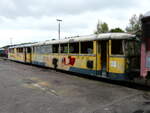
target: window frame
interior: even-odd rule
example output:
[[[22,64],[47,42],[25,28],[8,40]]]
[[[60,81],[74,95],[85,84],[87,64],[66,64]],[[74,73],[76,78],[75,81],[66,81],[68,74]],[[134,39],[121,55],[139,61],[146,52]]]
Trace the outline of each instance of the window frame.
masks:
[[[124,49],[125,41],[122,39],[113,39],[115,40],[111,40],[110,53],[111,56],[125,56],[125,47]],[[122,44],[122,54],[116,54],[112,53],[112,41],[116,40],[114,41],[119,40],[120,40]]]
[[[94,40],[90,41],[86,40],[87,41],[81,41],[79,47],[80,45],[79,51],[80,49],[80,54],[87,55],[93,55],[94,53]],[[92,42],[92,53],[88,53],[87,51],[87,53],[83,53],[82,50],[82,43],[86,43],[87,42]]]
[[[69,45],[68,50],[69,54],[80,54],[80,42],[70,42]],[[75,52],[76,53],[70,52],[70,44],[74,44],[77,43],[78,45],[78,52],[79,53]]]
[[[69,54],[69,43],[61,43],[59,46],[60,50],[59,48],[59,53],[62,54]],[[67,53],[61,51],[62,48],[61,45],[67,45],[67,52],[65,52]],[[66,49],[62,50],[64,51]]]
[[[27,54],[33,53],[32,52],[32,48],[31,47],[27,47],[27,52],[26,50]],[[29,52],[29,50],[30,50],[30,51]]]
[[[57,44],[52,44],[52,54],[59,54],[60,52],[60,44],[55,43]],[[54,51],[53,47],[54,45],[58,45],[58,50],[57,51],[59,52],[54,52],[53,49]]]
[[[16,48],[17,53],[21,54],[24,53],[24,48]]]

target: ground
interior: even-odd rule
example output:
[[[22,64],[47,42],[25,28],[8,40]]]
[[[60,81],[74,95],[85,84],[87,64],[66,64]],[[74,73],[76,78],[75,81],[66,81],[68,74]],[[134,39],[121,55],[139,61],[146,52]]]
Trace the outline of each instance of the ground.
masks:
[[[150,92],[126,87],[97,80],[92,80],[85,78],[49,69],[42,68],[33,66],[0,59],[0,113],[150,113]]]

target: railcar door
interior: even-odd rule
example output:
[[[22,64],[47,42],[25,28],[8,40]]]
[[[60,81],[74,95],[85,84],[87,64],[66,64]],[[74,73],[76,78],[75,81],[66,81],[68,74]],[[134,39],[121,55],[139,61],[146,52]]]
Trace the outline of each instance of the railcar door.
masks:
[[[101,41],[100,43],[101,47],[100,45],[101,51],[101,67],[102,71],[101,69],[102,73],[102,76],[105,77],[106,77],[107,73],[107,63],[108,59],[107,61],[108,51],[107,47],[108,41],[104,40],[105,41]]]
[[[28,47],[28,52],[27,50],[29,57],[29,63],[31,63],[32,59],[32,51],[31,47]]]
[[[103,77],[107,77],[107,72],[109,72],[109,40],[102,40],[98,41],[98,46],[97,46],[98,48],[97,51],[98,49],[97,54],[97,76]]]
[[[32,59],[32,51],[31,47],[27,47],[25,53],[26,62],[29,63],[31,63]]]

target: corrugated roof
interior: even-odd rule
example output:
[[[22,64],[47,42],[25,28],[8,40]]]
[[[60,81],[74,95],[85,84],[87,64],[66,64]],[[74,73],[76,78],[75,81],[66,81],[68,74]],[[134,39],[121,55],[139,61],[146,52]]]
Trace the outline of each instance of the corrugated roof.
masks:
[[[28,43],[26,44],[19,44],[14,46],[8,47],[11,48],[19,48],[26,47],[30,47],[34,45],[35,44],[37,43]]]
[[[75,42],[82,41],[80,42],[85,41],[99,40],[103,40],[116,39],[132,39],[132,38],[136,36],[134,35],[133,35],[126,33],[105,33],[97,35],[92,35],[78,36],[66,39],[58,40],[49,41],[41,42],[34,44],[34,46],[40,45],[55,44],[60,43]]]
[[[74,42],[85,41],[100,40],[104,40],[115,39],[134,39],[132,38],[136,36],[134,35],[133,35],[126,33],[102,33],[104,34],[94,35],[96,34],[91,35],[79,36],[72,37],[67,39],[57,40],[45,41],[32,44],[28,44],[20,45],[13,47],[10,48],[24,47],[37,46],[42,45],[57,44],[66,43],[70,42],[70,43]]]

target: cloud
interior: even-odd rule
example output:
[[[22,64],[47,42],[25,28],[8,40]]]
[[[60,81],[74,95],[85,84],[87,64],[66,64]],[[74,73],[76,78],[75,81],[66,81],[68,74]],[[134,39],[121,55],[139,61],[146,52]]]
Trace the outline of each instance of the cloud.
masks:
[[[58,24],[56,20],[58,18],[63,20],[61,23],[61,38],[69,36],[80,35],[85,35],[92,34],[96,28],[97,21],[99,20],[108,23],[110,28],[120,27],[124,29],[129,22],[129,18],[134,14],[145,13],[149,8],[150,1],[148,0],[111,0],[56,0],[0,0],[0,37],[1,43],[0,41],[0,46],[5,45],[10,43],[10,39],[12,36],[14,44],[15,43],[27,42],[34,41],[41,41],[48,40],[53,38],[58,39]]]
[[[0,6],[2,10],[0,10],[0,16],[11,17],[26,16],[34,16],[38,17],[45,16],[51,16],[66,15],[71,14],[71,15],[84,13],[90,11],[94,11],[101,10],[103,11],[109,9],[127,9],[133,7],[137,4],[136,0],[128,1],[130,0],[119,1],[121,0],[110,0],[112,1],[104,0],[58,0],[36,0],[1,0],[0,2]]]

